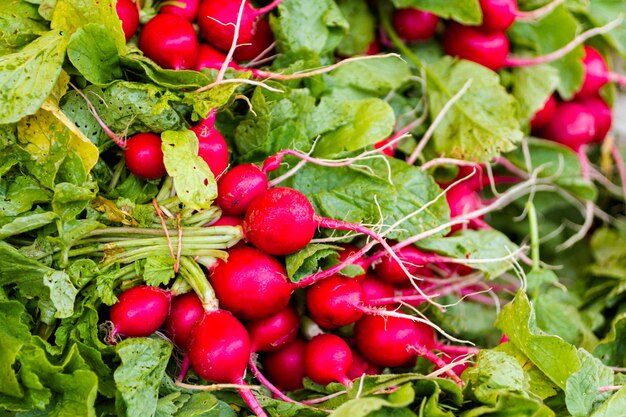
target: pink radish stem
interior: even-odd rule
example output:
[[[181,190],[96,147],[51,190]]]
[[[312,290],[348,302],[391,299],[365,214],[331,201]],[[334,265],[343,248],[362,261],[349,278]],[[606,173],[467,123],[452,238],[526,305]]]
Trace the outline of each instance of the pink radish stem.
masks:
[[[607,75],[610,81],[620,85],[621,86],[626,87],[626,76],[623,75],[615,72],[609,72]]]
[[[260,371],[256,363],[256,354],[253,353],[250,357],[249,363],[249,367],[252,372],[254,377],[264,386],[277,397],[285,402],[298,403],[286,395],[279,389],[270,382]]]
[[[188,357],[186,353],[183,357],[183,360],[181,365],[181,369],[177,379],[180,381],[184,380],[189,370],[190,366],[190,362]]]
[[[267,5],[261,8],[254,10],[253,15],[260,16],[265,14],[269,12],[278,6],[284,0],[275,0],[273,1]]]
[[[417,345],[406,347],[409,349],[415,351],[418,355],[423,357],[433,363],[438,368],[444,368],[447,366],[446,362],[434,353],[423,346]],[[462,385],[463,383],[459,376],[450,369],[445,371],[446,375],[450,376],[457,384]]]
[[[238,391],[242,398],[250,408],[254,412],[257,417],[268,417],[267,415],[252,392],[250,388],[239,388]],[[236,382],[237,384],[246,385],[246,383],[243,378],[239,378]]]

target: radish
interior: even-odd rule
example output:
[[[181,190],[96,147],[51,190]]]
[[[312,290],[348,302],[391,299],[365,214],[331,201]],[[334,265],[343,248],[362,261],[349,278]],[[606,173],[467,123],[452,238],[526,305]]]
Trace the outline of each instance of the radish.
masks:
[[[443,37],[443,43],[444,49],[447,54],[478,63],[486,67],[495,71],[505,67],[510,48],[508,39],[505,34],[501,32],[489,33],[482,32],[479,28],[464,26],[453,22],[447,27]]]
[[[410,42],[421,41],[425,41],[433,37],[436,31],[439,19],[435,14],[414,8],[402,8],[394,11],[393,16],[393,26],[399,36],[403,39]]]
[[[368,235],[388,249],[388,245],[381,236],[363,226],[318,216],[305,195],[294,189],[283,187],[276,187],[265,191],[251,202],[246,212],[243,225],[245,238],[252,244],[265,252],[275,255],[287,255],[305,247],[312,239],[317,227],[354,231]]]
[[[407,246],[395,252],[411,275],[416,275],[424,277],[431,277],[435,274],[426,266],[433,260],[439,260],[439,257],[434,256],[430,256],[419,250],[413,246]],[[374,264],[374,270],[377,276],[385,282],[395,285],[401,285],[410,283],[410,278],[400,266],[396,260],[387,255],[378,262]]]
[[[517,11],[517,0],[480,0],[480,5],[483,17],[482,18],[481,30],[488,32],[504,32],[512,25],[515,20]]]
[[[152,133],[140,133],[131,137],[125,142],[125,146],[123,152],[125,163],[130,172],[141,178],[150,180],[160,178],[166,174],[166,170],[163,159],[162,142],[160,137]]]
[[[594,142],[598,143],[602,143],[611,128],[612,122],[612,113],[611,109],[605,101],[600,96],[593,96],[579,101],[579,103],[586,107],[593,116],[594,117],[596,133],[594,137]]]
[[[308,288],[307,293],[306,302],[310,317],[321,327],[325,329],[332,329],[340,327],[356,322],[364,313],[364,293],[359,283],[352,279],[335,275],[318,282]]]
[[[243,218],[236,216],[223,215],[213,223],[209,225],[212,226],[241,226],[243,222]]]
[[[267,51],[269,51],[274,41],[274,36],[267,19],[259,19],[257,23],[256,32],[250,44],[251,45],[242,45],[237,48],[234,53],[234,58],[238,61],[251,61],[258,57],[262,56]]]
[[[420,326],[416,323],[406,318],[366,315],[357,321],[354,330],[356,344],[360,352],[370,361],[381,366],[390,367],[403,366],[414,359],[417,354],[432,362],[439,368],[445,367],[446,363],[430,350],[444,347],[431,338],[432,329],[425,325]],[[462,383],[458,376],[451,370],[444,372],[458,383]],[[468,350],[471,348],[459,348]]]
[[[163,68],[179,70],[193,68],[198,52],[198,42],[196,33],[194,27],[190,22],[179,16],[171,14],[158,14],[145,24],[139,36],[138,46],[147,57],[151,59]]]
[[[261,361],[264,367],[264,371],[270,380],[279,388],[287,391],[291,391],[303,388],[303,380],[305,376],[305,352],[307,344],[303,339],[296,339],[281,349],[277,351],[264,354]]]
[[[242,215],[245,213],[253,199],[264,193],[268,186],[268,182],[266,174],[254,164],[242,164],[234,167],[222,175],[218,183],[218,196],[215,201],[226,215]]]
[[[374,364],[367,360],[363,355],[358,352],[358,350],[352,349],[351,351],[353,360],[352,364],[347,373],[348,378],[352,380],[362,377],[364,375],[379,375],[382,371],[381,367]]]
[[[251,340],[251,348],[252,352],[270,352],[278,350],[295,339],[299,328],[300,320],[295,310],[291,307],[287,307],[274,315],[264,319],[248,322],[246,326]]]
[[[307,345],[304,354],[305,375],[316,383],[323,385],[327,385],[333,382],[339,382],[346,386],[351,386],[352,382],[346,375],[352,364],[352,353],[346,342],[338,336],[331,334],[321,334],[314,337]]]
[[[125,36],[126,41],[132,38],[136,32],[139,26],[139,12],[137,7],[132,0],[118,0],[116,4],[116,11],[118,16],[121,21],[122,25],[122,29]]]
[[[215,112],[214,110],[209,113],[208,117],[204,119],[197,125],[190,128],[196,135],[198,139],[198,143],[199,147],[198,154],[208,165],[215,177],[219,177],[224,172],[228,166],[228,148],[225,139],[215,127]]]
[[[157,287],[142,285],[130,288],[122,293],[118,298],[118,302],[111,306],[110,313],[110,318],[114,326],[113,330],[110,335],[112,341],[118,333],[119,334],[129,337],[146,337],[153,333],[161,327],[167,318],[170,310],[172,294],[166,291]]]
[[[227,57],[221,52],[209,45],[204,43],[199,43],[198,52],[193,69],[200,72],[203,69],[213,69],[220,70]],[[232,60],[227,66],[236,70],[241,70]]]
[[[231,48],[235,32],[235,27],[239,15],[239,11],[242,4],[242,0],[204,0],[201,4],[197,21],[202,36],[216,48],[226,52]],[[237,40],[238,44],[248,44],[252,43],[257,32],[258,24],[261,16],[276,7],[283,0],[275,0],[265,7],[255,10],[248,0],[243,1],[243,11],[239,28],[238,38]]]
[[[194,22],[197,18],[198,12],[200,5],[200,0],[167,0],[162,2],[157,12],[161,14],[166,13],[176,15],[190,22]]]
[[[221,306],[230,311],[237,317],[248,320],[257,320],[269,317],[286,308],[289,302],[292,290],[292,286],[288,279],[284,267],[274,258],[254,248],[248,247],[231,249],[227,262],[220,260],[211,273],[209,280],[214,289]]]
[[[193,292],[175,296],[172,301],[170,313],[165,324],[165,328],[175,345],[183,349],[187,348],[189,341],[191,330],[193,326],[203,314],[204,310],[200,298]]]
[[[575,95],[575,99],[579,99],[592,96],[597,94],[601,88],[609,82],[609,72],[608,67],[602,55],[595,49],[585,44],[584,49],[583,66],[584,64],[584,80],[579,90]]]
[[[582,146],[593,142],[596,135],[596,130],[595,119],[589,108],[582,104],[574,102],[563,102],[558,104],[554,117],[543,128],[539,130],[539,135],[544,138],[556,141],[576,151]]]
[[[541,128],[547,124],[553,118],[556,111],[557,103],[556,99],[554,95],[550,95],[544,105],[540,110],[536,112],[530,122],[530,126],[532,130],[536,130]]]
[[[385,282],[379,279],[371,274],[366,274],[365,278],[360,282],[361,287],[363,292],[363,300],[367,305],[372,300],[383,299],[387,299],[395,296],[395,289],[392,285]]]

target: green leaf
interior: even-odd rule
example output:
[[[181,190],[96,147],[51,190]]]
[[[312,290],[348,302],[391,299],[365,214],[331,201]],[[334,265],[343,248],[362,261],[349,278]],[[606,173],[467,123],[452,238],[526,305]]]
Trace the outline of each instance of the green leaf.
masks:
[[[538,65],[538,66],[515,68],[512,71],[512,94],[518,102],[520,111],[521,120],[529,120],[538,111],[543,108],[545,103],[557,87],[559,81],[558,72],[554,67],[547,65]]]
[[[29,298],[38,297],[49,298],[49,294],[48,290],[43,284],[43,279],[46,274],[54,273],[54,270],[37,261],[26,257],[9,245],[0,241],[0,286],[13,285],[18,289],[22,296]]]
[[[174,266],[175,260],[170,256],[152,256],[147,258],[144,267],[143,277],[146,283],[147,284],[152,286],[167,285],[171,279],[175,278]]]
[[[463,60],[457,61],[447,56],[427,69],[428,94],[431,118],[435,118],[450,99],[471,79],[471,85],[467,91],[450,109],[434,132],[433,145],[436,152],[450,157],[475,161],[486,161],[504,152],[513,150],[523,137],[515,113],[514,100],[501,85],[497,74],[478,64]]]
[[[336,2],[345,18],[349,24],[350,30],[348,34],[341,42],[338,46],[337,51],[340,55],[351,56],[361,54],[365,54],[370,44],[376,40],[376,20],[369,8],[366,0],[338,0]]]
[[[67,51],[68,57],[77,70],[90,82],[97,85],[104,85],[122,77],[122,71],[120,65],[118,51],[115,44],[111,38],[110,33],[104,26],[91,23],[80,28],[73,34],[68,45]]]
[[[56,310],[55,315],[56,318],[66,318],[72,316],[74,312],[74,304],[78,291],[72,283],[68,274],[64,271],[55,271],[45,275],[43,281],[44,285],[50,290],[50,299]]]
[[[503,308],[496,322],[496,326],[506,334],[511,342],[521,351],[551,380],[562,389],[565,389],[567,378],[580,369],[581,365],[577,353],[576,348],[556,336],[546,334],[538,328],[533,308],[525,293],[520,290],[513,301]]]
[[[586,17],[596,26],[603,26],[614,20],[619,16],[624,13],[623,4],[618,0],[595,0],[589,3],[588,13],[586,13]],[[604,37],[608,40],[612,47],[616,48],[622,56],[626,56],[626,27],[622,24],[605,34]]]
[[[626,367],[626,312],[615,316],[612,320],[610,330],[608,333],[598,344],[592,351],[593,355],[601,359],[603,363],[609,366],[622,367]]]
[[[197,71],[185,70],[175,70],[163,69],[149,59],[137,53],[133,53],[120,58],[121,63],[126,73],[132,73],[139,77],[144,81],[148,81],[160,86],[172,89],[196,89],[209,84],[212,81],[205,74]]]
[[[584,417],[589,416],[594,408],[595,408],[611,395],[609,392],[600,392],[599,388],[605,386],[614,385],[613,371],[602,363],[599,359],[595,358],[589,353],[582,349],[578,349],[578,354],[581,365],[580,369],[574,373],[567,379],[565,393],[565,398],[568,410],[573,417]]]
[[[15,216],[30,211],[34,204],[48,202],[51,198],[51,193],[40,185],[38,181],[31,177],[21,175],[11,180],[9,184],[3,199],[4,201],[0,200],[0,216]]]
[[[116,1],[112,0],[57,0],[52,17],[51,28],[60,30],[67,36],[71,35],[76,32],[82,27],[94,23],[100,25],[108,31],[108,37],[112,39],[119,53],[122,55],[126,52],[126,43],[122,28],[121,21],[118,16],[116,10]]]
[[[473,262],[458,262],[467,265],[473,268],[484,272],[487,278],[494,278],[510,269],[512,266],[511,259],[497,259],[509,256],[518,249],[516,245],[510,241],[508,237],[501,232],[494,230],[480,229],[482,230],[467,230],[463,230],[448,237],[442,237],[422,239],[418,242],[418,246],[423,249],[458,259],[475,260],[485,260],[485,262],[471,263]]]
[[[129,417],[136,416],[141,417],[154,415],[157,406],[158,392],[161,380],[165,373],[165,369],[172,352],[172,345],[166,340],[146,338],[131,338],[123,341],[117,345],[116,350],[122,362],[115,372],[114,376],[119,394],[118,409],[121,414]]]
[[[96,195],[95,183],[85,183],[84,186],[79,186],[69,183],[60,183],[55,186],[52,204],[53,211],[63,220],[66,221],[73,219],[85,209]]]
[[[406,220],[395,230],[386,235],[387,238],[400,240],[433,228],[448,221],[449,217],[449,210],[444,198],[439,197],[441,191],[432,178],[417,167],[407,165],[404,161],[390,158],[383,160],[379,159],[363,161],[359,164],[369,170],[355,167],[322,167],[312,164],[305,165],[296,175],[285,181],[285,185],[298,189],[308,197],[319,215],[336,219],[341,219],[352,223],[377,224],[381,222],[380,213],[384,213],[384,225],[389,226],[412,213],[420,212]],[[436,199],[434,203],[426,205]]]
[[[3,382],[0,386],[0,394],[15,397],[21,397],[24,393],[17,378],[13,366],[16,360],[17,354],[24,344],[28,342],[30,335],[29,328],[22,321],[22,316],[24,313],[24,306],[20,303],[16,301],[0,302],[0,377]],[[0,397],[0,404],[3,402]]]
[[[176,417],[236,417],[237,415],[233,409],[224,402],[219,400],[212,394],[208,392],[199,392],[192,395],[182,408],[177,412]]]
[[[482,14],[478,0],[452,0],[443,2],[436,0],[391,0],[396,8],[414,7],[422,10],[426,10],[446,19],[452,19],[467,25],[476,25],[482,22]]]
[[[369,145],[375,144],[391,135],[395,122],[393,110],[387,103],[379,99],[366,99],[362,100],[336,102],[324,99],[318,108],[319,111],[331,111],[335,110],[334,114],[342,119],[343,123],[333,130],[322,135],[316,145],[314,152],[315,156],[327,157],[361,149]]]
[[[19,48],[32,41],[40,35],[48,31],[46,24],[41,18],[37,11],[37,7],[22,0],[6,0],[0,4],[0,54],[4,55],[14,52]]]
[[[597,197],[597,191],[593,183],[583,178],[580,162],[575,152],[568,148],[553,141],[530,138],[528,141],[528,153],[530,157],[531,166],[529,167],[531,171],[541,168],[538,176],[542,178],[550,178],[558,185],[584,199],[593,200]],[[516,167],[527,171],[525,155],[523,149],[519,148],[505,156],[516,166]]]
[[[0,241],[10,236],[17,235],[33,230],[37,229],[51,223],[59,217],[54,212],[41,213],[31,214],[19,217],[8,223],[0,227]]]
[[[590,417],[611,417],[620,415],[626,408],[626,387],[622,387],[620,390],[615,393],[591,414]]]
[[[579,32],[579,23],[569,10],[564,6],[559,6],[551,13],[540,20],[526,23],[517,21],[507,33],[511,38],[513,44],[528,47],[537,55],[544,55],[562,47],[574,39]],[[563,99],[570,99],[582,84],[584,74],[583,73],[582,59],[583,51],[581,45],[562,58],[549,64],[558,70],[559,76],[558,92]],[[553,30],[556,26],[559,30]]]
[[[7,55],[0,56],[0,106],[3,110],[0,114],[0,124],[13,123],[18,121],[25,116],[36,113],[53,89],[61,71],[66,49],[67,41],[58,31],[52,30],[32,42],[18,52]]]
[[[287,274],[292,282],[298,282],[301,278],[314,273],[321,269],[325,269],[338,263],[338,255],[337,251],[343,249],[339,246],[326,244],[309,244],[303,249],[285,257],[285,261]]]
[[[217,185],[213,174],[204,160],[198,154],[198,137],[191,131],[178,132],[166,131],[161,135],[165,166],[169,175],[173,178],[178,197],[187,207],[198,210],[210,207],[213,201],[217,196]]]
[[[270,18],[270,24],[277,42],[277,49],[282,52],[307,50],[319,54],[331,51],[337,46],[348,31],[349,24],[342,15],[341,11],[333,0],[321,0],[313,2],[309,0],[292,0],[279,4],[278,11],[279,16],[277,19],[273,14]]]
[[[379,397],[364,397],[350,400],[345,403],[332,412],[329,417],[365,417],[373,413],[386,407],[393,408],[402,408],[407,406],[413,402],[415,393],[410,384],[405,384],[392,394],[391,394],[387,400]]]

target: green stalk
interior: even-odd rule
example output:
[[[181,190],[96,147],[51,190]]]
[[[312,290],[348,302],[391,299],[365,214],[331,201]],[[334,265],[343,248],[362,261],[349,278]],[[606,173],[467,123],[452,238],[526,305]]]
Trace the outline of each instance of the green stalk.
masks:
[[[193,259],[186,257],[182,257],[179,273],[194,290],[200,299],[206,312],[216,311],[219,307],[219,303],[215,293],[212,287],[208,281],[203,271],[197,263]]]
[[[538,227],[538,222],[536,210],[533,203],[529,201],[525,204],[528,212],[529,225],[530,233],[531,253],[532,265],[532,271],[538,271],[541,269],[540,262],[540,243]]]

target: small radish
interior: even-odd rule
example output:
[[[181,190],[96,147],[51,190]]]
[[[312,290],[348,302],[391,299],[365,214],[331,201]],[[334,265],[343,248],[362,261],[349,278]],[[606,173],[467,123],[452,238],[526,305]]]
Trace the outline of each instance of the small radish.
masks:
[[[510,48],[508,39],[505,34],[501,32],[491,33],[486,33],[475,27],[463,26],[456,23],[451,23],[447,27],[443,37],[443,43],[444,49],[447,54],[478,63],[486,67],[495,71],[505,67]]]
[[[228,148],[225,139],[215,127],[215,111],[211,111],[208,117],[204,119],[197,125],[190,128],[196,135],[198,139],[198,143],[199,147],[198,154],[208,165],[215,177],[219,177],[224,172],[228,166]]]
[[[305,376],[305,352],[307,344],[303,339],[297,339],[277,351],[264,354],[261,360],[265,373],[272,382],[279,388],[287,391],[291,391],[303,388],[303,380]]]
[[[596,95],[603,86],[609,82],[609,69],[602,55],[595,49],[585,44],[584,49],[584,53],[583,62],[585,74],[583,84],[575,96],[576,99],[579,99]]]
[[[169,335],[176,346],[184,349],[188,346],[191,330],[194,325],[204,313],[204,309],[201,300],[194,292],[178,295],[172,300],[171,309],[165,325],[166,330]]]
[[[130,172],[139,177],[145,179],[156,179],[160,178],[166,174],[166,170],[163,159],[162,143],[161,139],[158,135],[150,133],[140,133],[131,137],[127,140],[123,151],[125,163]]]
[[[327,329],[332,329],[344,326],[355,322],[363,315],[364,295],[360,284],[353,279],[339,276],[332,276],[316,283],[308,288],[306,300],[310,317],[321,327]]]
[[[139,12],[136,5],[134,4],[132,0],[118,0],[116,4],[116,11],[118,16],[122,23],[122,29],[124,33],[126,41],[132,38],[136,32],[139,26]]]
[[[365,315],[355,325],[354,332],[357,348],[369,360],[378,365],[388,367],[404,366],[418,355],[432,362],[439,368],[445,367],[446,363],[430,350],[440,348],[431,337],[432,328],[424,325],[419,326],[414,322],[406,318]],[[444,372],[458,383],[462,383],[458,376],[451,370]]]
[[[111,340],[118,334],[130,337],[146,337],[153,333],[161,327],[167,318],[170,311],[171,300],[172,296],[169,292],[157,287],[142,285],[131,288],[123,292],[118,298],[118,302],[111,306],[110,313],[110,318],[113,323],[114,328],[110,336]]]
[[[408,246],[396,251],[397,256],[403,263],[406,269],[413,275],[424,277],[430,277],[434,276],[433,272],[428,267],[429,261],[434,260],[439,260],[439,258],[428,255],[413,246]],[[410,283],[410,278],[400,266],[396,260],[387,255],[378,262],[374,264],[374,270],[377,276],[382,280],[390,284],[399,285]]]
[[[365,53],[367,55],[376,55],[380,53],[381,51],[381,46],[379,41],[375,39],[369,44],[368,48]]]
[[[214,289],[221,306],[230,311],[237,317],[248,320],[257,320],[269,317],[286,308],[289,302],[292,290],[292,286],[287,277],[285,269],[276,259],[254,248],[248,247],[231,249],[227,262],[220,260],[211,273],[209,280]]]
[[[218,196],[216,202],[225,214],[230,215],[243,215],[248,208],[252,200],[264,193],[268,186],[268,182],[266,174],[254,164],[242,164],[234,167],[222,175],[218,183]]]
[[[200,5],[200,0],[167,0],[162,2],[159,8],[158,13],[162,14],[164,13],[173,14],[181,17],[190,22],[194,22],[197,18],[198,12]]]
[[[246,325],[251,341],[251,348],[252,352],[269,352],[278,350],[295,339],[298,332],[300,321],[298,316],[293,308],[287,307],[274,315],[264,319],[248,322]]]
[[[238,62],[243,61],[251,61],[258,57],[271,47],[274,41],[274,36],[269,24],[268,19],[259,19],[257,23],[256,32],[252,40],[250,45],[240,45],[235,51],[233,56]]]
[[[515,21],[517,9],[517,0],[480,0],[480,5],[483,17],[482,20],[481,29],[486,32],[505,32],[513,23]]]
[[[332,382],[339,382],[347,386],[351,386],[352,382],[346,375],[352,364],[352,353],[346,342],[338,336],[331,334],[322,334],[316,336],[310,341],[306,347],[304,355],[305,369],[305,374],[316,383],[326,385]]]
[[[432,13],[414,8],[402,8],[394,11],[393,16],[393,26],[398,35],[403,39],[410,42],[427,40],[433,37],[436,31],[439,20],[437,16]]]
[[[598,143],[602,143],[610,130],[612,125],[612,113],[611,109],[605,101],[600,96],[593,96],[579,101],[579,103],[585,106],[590,112],[593,115],[595,122],[596,133],[594,137],[594,142]]]
[[[243,222],[243,218],[236,216],[223,215],[213,223],[209,225],[212,226],[241,226]]]
[[[197,21],[202,36],[215,47],[225,52],[231,48],[235,31],[234,27],[237,21],[241,4],[241,0],[204,0],[201,4]],[[260,17],[274,8],[282,1],[276,0],[264,7],[259,9],[254,9],[250,2],[246,0],[243,9],[237,42],[239,45],[253,43]]]
[[[305,195],[294,189],[283,187],[276,187],[265,191],[251,202],[246,212],[243,225],[245,238],[256,247],[268,253],[275,255],[287,255],[303,248],[310,242],[317,228],[321,227],[337,230],[348,230],[366,234],[388,249],[388,245],[381,236],[363,226],[328,218],[318,216]]]
[[[550,95],[544,105],[540,110],[536,112],[530,122],[530,126],[532,130],[536,130],[541,128],[547,124],[553,118],[556,111],[557,103],[556,99],[554,95]]]
[[[163,68],[179,70],[193,68],[198,52],[198,42],[196,33],[194,27],[190,22],[179,16],[171,14],[158,14],[146,23],[140,32],[138,46],[147,57],[151,59]]]
[[[382,371],[381,367],[374,364],[369,361],[362,355],[356,350],[352,349],[352,356],[353,360],[350,368],[347,373],[348,378],[352,380],[362,377],[364,375],[379,375]]]
[[[593,142],[596,135],[595,117],[588,108],[582,104],[574,102],[563,102],[558,104],[554,117],[539,132],[540,136],[547,139],[553,140],[576,151],[582,146]]]
[[[199,43],[198,52],[193,69],[200,72],[203,69],[213,69],[220,70],[226,58],[226,55],[209,45],[204,43]],[[229,67],[237,70],[241,70],[235,63],[231,61],[228,66]]]
[[[368,305],[370,300],[385,299],[389,298],[394,297],[395,293],[395,288],[391,285],[379,279],[375,276],[371,274],[367,274],[364,279],[360,283],[361,287],[363,291],[364,298],[363,300]]]

